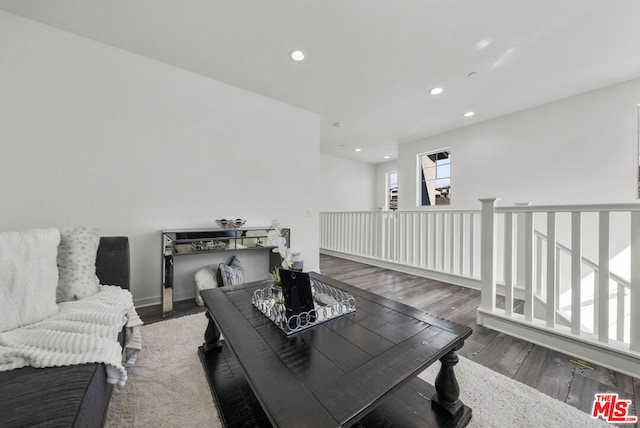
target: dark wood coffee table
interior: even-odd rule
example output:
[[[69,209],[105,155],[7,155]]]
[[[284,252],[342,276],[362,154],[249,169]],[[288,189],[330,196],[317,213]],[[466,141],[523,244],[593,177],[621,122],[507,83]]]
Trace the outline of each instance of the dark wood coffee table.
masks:
[[[255,289],[267,287],[264,281],[202,291],[209,321],[204,343],[199,352],[225,426],[330,427],[346,426],[367,427],[450,427],[465,426],[471,418],[471,410],[458,399],[459,391],[453,368],[458,360],[455,351],[463,346],[464,340],[472,333],[470,328],[312,272],[313,277],[352,294],[356,300],[356,312],[321,324],[288,337],[250,303]],[[434,387],[418,378],[417,374],[438,360],[442,363]],[[221,332],[225,340],[219,340]]]

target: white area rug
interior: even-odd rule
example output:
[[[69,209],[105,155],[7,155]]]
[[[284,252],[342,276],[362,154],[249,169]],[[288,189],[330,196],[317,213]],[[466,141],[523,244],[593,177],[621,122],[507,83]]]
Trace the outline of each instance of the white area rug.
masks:
[[[198,354],[198,348],[203,342],[203,336],[207,323],[206,316],[202,313],[146,325],[142,329],[142,347],[135,365],[127,368],[129,378],[126,385],[114,389],[105,425],[112,428],[133,427],[222,427]]]
[[[128,368],[129,379],[125,387],[116,387],[111,402],[105,427],[220,427],[221,425],[197,351],[198,346],[202,344],[207,322],[205,314],[197,314],[143,326],[143,346],[135,366]],[[588,427],[609,426],[570,406],[545,395],[527,386],[461,357],[455,369],[461,392],[460,399],[474,411],[469,427]],[[433,384],[439,367],[439,362],[419,376]]]

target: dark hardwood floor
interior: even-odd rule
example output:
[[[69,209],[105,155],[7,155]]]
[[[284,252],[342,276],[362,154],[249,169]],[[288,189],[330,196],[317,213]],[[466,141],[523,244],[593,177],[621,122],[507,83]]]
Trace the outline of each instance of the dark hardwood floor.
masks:
[[[600,367],[583,363],[573,357],[487,329],[476,324],[476,309],[481,301],[479,291],[326,255],[321,255],[320,262],[321,273],[328,276],[423,310],[471,327],[474,333],[465,343],[459,354],[473,361],[534,388],[554,398],[564,402],[585,412],[590,413],[595,394],[601,392],[617,392],[620,398],[632,400],[634,404],[633,415],[639,415],[640,380]],[[175,303],[175,317],[205,311],[191,301]],[[146,324],[161,320],[159,305],[137,309]]]

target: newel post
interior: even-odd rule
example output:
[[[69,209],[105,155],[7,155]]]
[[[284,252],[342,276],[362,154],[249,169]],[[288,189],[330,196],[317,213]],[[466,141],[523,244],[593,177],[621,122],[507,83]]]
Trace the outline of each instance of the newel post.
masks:
[[[496,241],[497,237],[496,232],[496,227],[495,204],[498,199],[494,198],[480,199],[482,204],[481,225],[481,301],[480,308],[487,311],[494,311],[496,300]]]

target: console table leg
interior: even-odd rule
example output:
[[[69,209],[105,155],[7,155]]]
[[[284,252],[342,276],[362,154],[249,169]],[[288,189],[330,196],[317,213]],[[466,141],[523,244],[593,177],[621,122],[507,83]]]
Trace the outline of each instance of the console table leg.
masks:
[[[441,363],[441,367],[435,381],[436,394],[432,398],[432,408],[438,411],[444,412],[454,420],[461,416],[464,407],[462,402],[458,399],[459,395],[459,386],[454,371],[454,366],[458,363],[459,359],[454,349],[453,350],[440,359]]]
[[[206,316],[208,319],[208,325],[204,334],[204,341],[203,346],[204,352],[209,352],[215,349],[220,351],[221,347],[219,342],[220,336],[220,332],[215,324],[215,323],[209,312],[210,311],[206,311]]]

